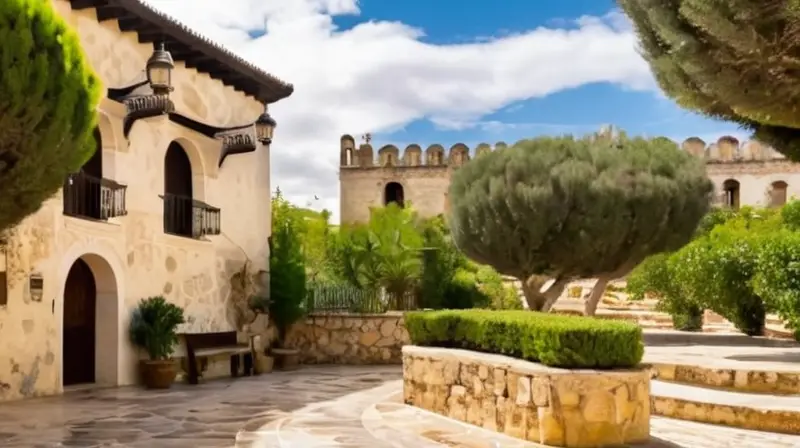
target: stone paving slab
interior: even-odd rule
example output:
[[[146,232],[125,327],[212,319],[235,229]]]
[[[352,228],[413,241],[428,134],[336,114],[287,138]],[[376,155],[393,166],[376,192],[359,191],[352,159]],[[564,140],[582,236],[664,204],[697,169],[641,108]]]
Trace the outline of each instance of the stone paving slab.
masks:
[[[137,388],[108,389],[70,393],[60,397],[1,404],[0,409],[0,448],[74,447],[187,448],[278,448],[361,448],[407,447],[412,448],[433,448],[463,446],[468,448],[535,447],[539,445],[513,439],[404,405],[399,400],[402,390],[400,366],[375,367],[365,366],[342,367],[320,366],[294,372],[276,373],[256,377],[217,381],[197,386],[178,385],[169,391],[148,391]],[[640,448],[780,448],[800,447],[800,437],[750,431],[657,418],[652,418],[652,442]]]

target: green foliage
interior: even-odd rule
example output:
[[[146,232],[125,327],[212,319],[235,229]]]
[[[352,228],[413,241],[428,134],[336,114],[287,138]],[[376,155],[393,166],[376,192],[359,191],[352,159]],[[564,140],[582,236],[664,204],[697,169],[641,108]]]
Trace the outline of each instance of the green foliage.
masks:
[[[668,313],[673,319],[673,325],[675,329],[683,331],[697,331],[702,329],[702,320],[703,310],[696,298],[686,284],[676,281],[676,270],[681,267],[675,264],[671,258],[670,254],[660,253],[646,259],[629,274],[626,289],[632,300],[641,300],[647,297],[655,296],[659,298],[656,309]]]
[[[130,340],[136,346],[145,350],[152,361],[169,359],[178,340],[176,331],[178,326],[185,322],[183,309],[167,301],[161,295],[141,300],[138,306],[133,311],[129,331]]]
[[[520,309],[521,305],[514,289],[504,285],[501,276],[489,266],[475,264],[467,259],[454,244],[448,228],[442,215],[423,222],[422,229],[425,249],[423,253],[423,270],[421,280],[421,307],[435,309],[462,309],[469,308]]]
[[[397,297],[402,297],[414,288],[421,274],[422,264],[419,256],[424,241],[417,229],[416,214],[393,203],[386,207],[372,209],[369,223],[342,227],[332,241],[329,253],[332,259],[331,263],[336,269],[339,278],[356,287],[371,289],[385,288],[387,292]]]
[[[96,120],[96,109],[101,93],[101,84],[89,66],[80,45],[79,38],[53,10],[51,2],[38,0],[3,0],[0,4],[0,80],[0,201],[0,231],[12,228],[24,218],[38,210],[43,202],[59,190],[68,174],[77,171],[96,149],[93,136]]]
[[[456,245],[469,257],[479,263],[492,266],[499,272],[524,281],[534,275],[562,278],[621,277],[649,255],[679,248],[690,240],[700,220],[708,210],[712,185],[706,176],[704,164],[665,139],[628,138],[624,135],[614,139],[591,136],[578,139],[571,137],[544,137],[520,142],[509,148],[489,153],[470,162],[454,173],[450,188],[451,214],[448,219]]]
[[[284,343],[286,333],[291,326],[305,315],[306,288],[306,269],[300,237],[303,218],[296,213],[296,209],[286,200],[278,189],[272,200],[272,235],[270,255],[270,290],[269,317],[278,329],[279,342]]]
[[[739,210],[718,210],[705,217],[695,240],[674,253],[652,256],[637,267],[628,278],[628,291],[636,298],[641,298],[645,292],[660,297],[659,306],[673,316],[676,324],[699,321],[700,310],[709,309],[726,318],[745,334],[752,335],[763,334],[768,307],[780,308],[781,295],[779,283],[765,283],[763,279],[781,275],[782,261],[775,262],[786,246],[774,244],[774,235],[792,235],[799,203],[792,201],[781,209],[764,209],[745,207]],[[783,316],[789,316],[790,307],[786,307]],[[755,278],[761,278],[762,283],[755,282]]]
[[[644,352],[641,329],[633,323],[523,311],[501,311],[475,310],[449,311],[410,312],[406,314],[405,320],[412,343],[419,345],[461,348],[506,355],[557,367],[572,368],[593,368],[604,369],[637,366],[641,360]]]
[[[674,281],[686,285],[685,288],[691,290],[696,302],[702,307],[713,311],[729,320],[737,329],[748,335],[763,335],[766,316],[765,306],[761,297],[754,292],[750,282],[755,271],[758,239],[751,233],[735,227],[737,220],[731,220],[713,230],[710,235],[696,240],[676,253],[673,262]]]
[[[299,237],[302,245],[306,268],[308,276],[311,280],[319,280],[324,281],[329,279],[331,274],[331,268],[328,257],[329,247],[329,242],[331,238],[330,212],[326,210],[319,212],[307,209],[299,208],[295,208],[298,217]]]
[[[753,279],[753,288],[779,316],[789,328],[795,332],[795,337],[800,341],[800,232],[785,230],[763,237],[758,255],[756,272]]]
[[[800,119],[796,110],[800,92],[794,57],[795,32],[799,18],[797,0],[776,0],[765,2],[726,0],[711,2],[707,0],[618,0],[619,5],[632,21],[638,35],[641,52],[649,64],[661,89],[683,107],[715,118],[736,122],[755,132],[755,137],[795,160],[800,159]]]
[[[792,200],[783,206],[780,211],[780,217],[783,222],[784,227],[790,230],[796,231],[800,230],[800,201],[796,200]]]

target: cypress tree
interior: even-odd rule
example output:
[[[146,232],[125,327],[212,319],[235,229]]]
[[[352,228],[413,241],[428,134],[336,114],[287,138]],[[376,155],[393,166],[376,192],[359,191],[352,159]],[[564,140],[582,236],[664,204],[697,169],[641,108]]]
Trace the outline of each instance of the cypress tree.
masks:
[[[34,0],[1,0],[0,5],[0,116],[0,231],[12,228],[27,216],[37,211],[43,202],[55,194],[62,186],[67,175],[78,170],[83,163],[90,158],[95,148],[93,136],[96,120],[95,109],[100,97],[101,83],[87,63],[77,35],[53,9],[50,1]]]
[[[641,53],[650,65],[658,83],[665,93],[683,107],[711,117],[735,122],[752,131],[755,138],[771,145],[791,159],[800,160],[800,116],[796,106],[800,100],[800,47],[800,3],[794,0],[618,0],[619,5],[632,21],[638,35]]]

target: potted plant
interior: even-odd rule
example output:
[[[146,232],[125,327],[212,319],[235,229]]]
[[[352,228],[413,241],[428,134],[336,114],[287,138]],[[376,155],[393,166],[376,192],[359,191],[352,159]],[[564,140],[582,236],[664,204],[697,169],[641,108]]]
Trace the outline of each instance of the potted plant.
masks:
[[[177,327],[185,322],[184,313],[182,308],[166,301],[163,296],[156,296],[141,300],[138,306],[134,309],[130,325],[130,337],[133,344],[147,352],[148,358],[140,361],[140,370],[143,382],[146,387],[154,389],[167,389],[173,384],[177,373],[177,363],[171,357],[174,347],[178,340],[176,331]]]
[[[293,370],[299,365],[299,351],[287,345],[286,335],[291,326],[305,315],[306,285],[306,271],[304,254],[299,238],[303,219],[289,203],[278,192],[272,201],[273,225],[273,234],[270,240],[270,291],[269,320],[277,329],[277,347],[271,349],[271,353],[275,358],[275,365],[282,370]]]

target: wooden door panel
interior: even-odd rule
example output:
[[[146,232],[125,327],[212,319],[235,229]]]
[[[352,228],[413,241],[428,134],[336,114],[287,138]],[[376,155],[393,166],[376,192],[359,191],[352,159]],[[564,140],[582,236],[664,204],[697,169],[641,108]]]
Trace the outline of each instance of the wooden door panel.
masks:
[[[96,289],[94,277],[88,265],[83,260],[77,260],[69,272],[65,286],[64,295],[63,352],[63,382],[65,386],[74,384],[91,383],[95,381],[95,335]]]

